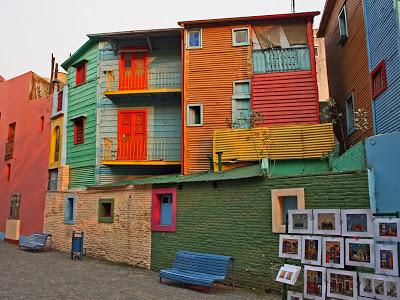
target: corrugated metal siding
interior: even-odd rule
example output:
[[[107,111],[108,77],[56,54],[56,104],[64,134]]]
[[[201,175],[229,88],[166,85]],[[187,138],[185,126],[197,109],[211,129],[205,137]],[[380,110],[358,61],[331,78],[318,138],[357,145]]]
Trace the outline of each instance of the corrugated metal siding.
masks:
[[[324,37],[326,46],[328,76],[330,93],[331,97],[336,100],[339,113],[343,113],[343,117],[335,128],[335,132],[337,137],[342,143],[345,142],[348,147],[362,139],[362,134],[358,129],[349,136],[346,133],[345,100],[350,93],[354,93],[355,109],[364,108],[367,112],[368,124],[368,128],[363,137],[373,135],[371,100],[371,89],[368,64],[368,60],[365,31],[362,0],[337,0],[330,16]],[[347,18],[348,22],[349,38],[344,46],[340,45],[339,40],[338,17],[340,10],[346,2]],[[342,123],[344,130],[344,137],[343,137],[340,123]]]
[[[319,158],[327,154],[333,150],[334,146],[334,137],[332,124],[320,124],[318,125],[306,125],[276,126],[263,128],[245,129],[227,129],[214,131],[214,152],[223,152],[222,157],[223,161],[256,161],[264,157],[276,160],[285,159]],[[214,161],[217,161],[217,156],[214,154]]]
[[[265,74],[255,74],[252,83],[252,108],[263,115],[263,125],[269,125],[300,124],[318,124],[319,120],[317,107],[318,96],[316,88],[316,84],[311,71],[298,71],[294,72],[273,73]]]
[[[388,89],[373,101],[374,111],[375,133],[378,134],[388,133],[400,130],[400,62],[398,50],[399,48],[399,36],[398,13],[397,6],[399,1],[387,0],[374,1],[370,0],[364,0],[364,9],[366,20],[367,37],[369,54],[369,67],[371,72],[383,60],[385,60]]]
[[[187,49],[185,52],[185,85],[184,89],[185,97],[185,115],[186,113],[186,105],[190,103],[199,103],[203,104],[203,126],[197,127],[189,127],[185,126],[185,161],[184,170],[185,174],[193,172],[204,171],[209,169],[209,164],[207,156],[212,154],[212,135],[214,129],[225,128],[227,119],[231,119],[232,111],[232,97],[233,81],[247,79],[251,79],[252,73],[251,50],[251,46],[235,47],[232,46],[232,28],[246,27],[242,25],[238,25],[233,27],[229,26],[213,27],[202,28],[203,44],[203,49]]]
[[[95,182],[95,166],[87,166],[89,167],[70,168],[69,175],[70,173],[69,184],[69,188],[73,189],[74,188],[82,188],[93,185]]]

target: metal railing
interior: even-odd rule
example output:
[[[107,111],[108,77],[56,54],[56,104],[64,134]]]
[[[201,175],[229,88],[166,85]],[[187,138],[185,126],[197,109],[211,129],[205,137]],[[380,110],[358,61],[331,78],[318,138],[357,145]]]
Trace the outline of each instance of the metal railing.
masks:
[[[103,139],[101,153],[102,160],[106,161],[113,160],[146,160],[150,161],[154,160],[161,161],[175,161],[180,160],[181,150],[181,138],[171,137],[148,137],[146,139],[135,137],[127,137],[119,139],[114,137],[107,137]]]
[[[5,159],[9,159],[13,157],[14,147],[14,141],[12,141],[7,143],[6,144]]]

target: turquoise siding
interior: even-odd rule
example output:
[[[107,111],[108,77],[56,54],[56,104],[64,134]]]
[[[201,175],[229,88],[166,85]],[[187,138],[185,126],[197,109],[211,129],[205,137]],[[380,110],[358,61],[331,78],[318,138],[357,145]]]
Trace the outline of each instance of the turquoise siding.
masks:
[[[374,128],[375,134],[379,134],[392,132],[400,130],[400,79],[399,32],[398,1],[388,0],[364,0],[364,11],[366,23],[367,40],[369,60],[369,67],[371,72],[382,60],[385,60],[388,89],[374,100],[372,100],[372,104],[374,119]]]
[[[78,58],[72,64],[84,59],[88,61],[87,66],[86,83],[79,86],[75,85],[76,68],[72,67],[68,67],[68,117],[65,121],[67,124],[67,163],[70,168],[70,188],[76,188],[83,187],[87,185],[91,185],[95,183],[96,149],[96,111],[97,93],[98,71],[98,44],[97,43]],[[85,123],[85,139],[84,144],[74,145],[74,132],[73,123],[71,119],[80,115],[86,116]]]
[[[292,48],[294,49],[290,49],[260,50],[253,50],[253,67],[254,73],[261,73],[282,72],[304,70],[311,70],[310,53],[308,48]]]

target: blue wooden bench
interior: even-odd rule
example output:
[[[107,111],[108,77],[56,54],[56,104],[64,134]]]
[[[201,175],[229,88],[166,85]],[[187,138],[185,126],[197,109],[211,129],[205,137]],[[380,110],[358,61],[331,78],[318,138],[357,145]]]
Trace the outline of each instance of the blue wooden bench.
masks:
[[[180,282],[183,284],[188,284],[207,287],[211,289],[214,283],[224,281],[228,272],[229,265],[232,264],[232,289],[234,286],[234,272],[233,268],[234,258],[230,256],[226,256],[192,252],[180,251],[176,253],[175,260],[171,269],[164,269],[160,271],[160,284],[163,278],[173,281]]]
[[[39,233],[34,233],[30,236],[29,236],[28,240],[19,242],[19,249],[27,249],[35,251],[38,250],[45,250],[46,244],[49,237],[51,238],[51,234]],[[51,244],[50,242],[50,246],[51,248]]]

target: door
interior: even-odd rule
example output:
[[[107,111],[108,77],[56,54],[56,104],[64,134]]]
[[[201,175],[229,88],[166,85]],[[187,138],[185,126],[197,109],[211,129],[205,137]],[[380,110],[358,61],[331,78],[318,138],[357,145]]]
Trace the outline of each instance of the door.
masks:
[[[147,160],[147,124],[146,111],[142,110],[136,110],[134,111],[123,111],[119,112],[118,117],[118,146],[117,150],[118,160]]]
[[[122,51],[120,61],[119,90],[133,90],[148,89],[148,55],[147,51],[131,51],[129,52],[123,52]]]

